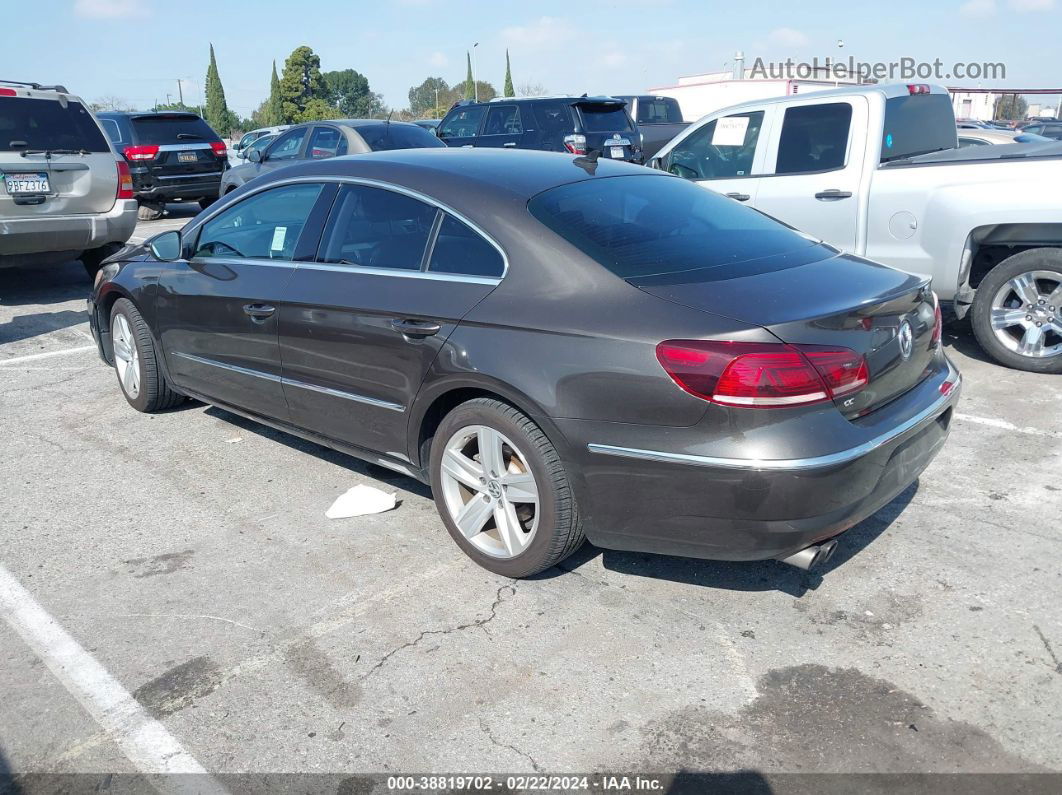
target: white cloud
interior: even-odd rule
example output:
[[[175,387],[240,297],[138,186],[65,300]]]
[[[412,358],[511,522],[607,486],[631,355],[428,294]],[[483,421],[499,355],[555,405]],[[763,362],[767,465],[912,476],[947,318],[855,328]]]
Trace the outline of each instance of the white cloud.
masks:
[[[89,18],[115,19],[124,18],[134,18],[147,16],[147,9],[143,0],[75,0],[74,11],[77,16]]]
[[[773,29],[768,35],[768,41],[773,45],[783,47],[803,47],[809,44],[809,39],[807,35],[801,31],[792,28],[784,27]]]
[[[429,65],[437,67],[446,67],[449,63],[449,59],[447,55],[439,51],[435,51],[429,56],[428,61]]]
[[[1054,5],[1054,0],[1010,0],[1009,4],[1012,9],[1019,12],[1025,12],[1048,11],[1053,9]]]
[[[575,29],[567,20],[555,17],[543,16],[533,23],[522,26],[512,26],[504,28],[501,33],[503,39],[510,45],[527,49],[552,49],[571,40],[575,37]]]
[[[971,18],[982,18],[994,15],[996,11],[996,5],[995,0],[970,0],[960,7],[959,12],[961,16]]]

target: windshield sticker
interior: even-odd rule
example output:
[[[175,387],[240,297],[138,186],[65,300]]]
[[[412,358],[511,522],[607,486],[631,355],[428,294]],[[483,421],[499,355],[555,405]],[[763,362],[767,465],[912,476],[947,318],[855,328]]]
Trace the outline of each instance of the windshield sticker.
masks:
[[[286,236],[286,227],[279,226],[275,228],[270,248],[273,251],[279,251],[283,250]]]
[[[886,134],[885,140],[886,148],[892,148],[893,144],[893,138],[892,134]]]
[[[711,143],[715,146],[740,146],[744,144],[746,132],[750,121],[749,116],[736,116],[719,119],[716,123],[716,127]]]

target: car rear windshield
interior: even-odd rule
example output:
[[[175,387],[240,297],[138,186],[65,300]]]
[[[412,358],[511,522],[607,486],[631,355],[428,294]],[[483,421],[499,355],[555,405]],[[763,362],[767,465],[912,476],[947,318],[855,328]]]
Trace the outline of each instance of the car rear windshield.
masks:
[[[357,131],[372,151],[378,151],[446,146],[445,144],[429,131],[416,125],[396,124],[382,124],[358,127]]]
[[[953,110],[949,96],[942,94],[917,94],[887,99],[885,105],[884,123],[881,150],[881,163],[957,147],[957,135]]]
[[[20,97],[0,97],[0,151],[71,149],[100,153],[110,151],[107,141],[94,120],[80,102],[68,101],[65,108],[57,100]]]
[[[660,175],[651,174],[585,180],[551,189],[532,198],[528,205],[532,216],[619,277],[627,279],[680,273],[758,260],[814,246],[816,241],[758,212],[686,180]],[[770,271],[787,266],[780,261]],[[731,275],[742,275],[740,266]]]
[[[630,119],[623,105],[612,103],[581,103],[577,106],[580,111],[585,132],[611,132],[632,130]]]
[[[132,117],[135,141],[138,144],[171,144],[183,141],[200,141],[204,142],[219,141],[219,137],[201,117],[193,114],[168,114],[164,115]]]

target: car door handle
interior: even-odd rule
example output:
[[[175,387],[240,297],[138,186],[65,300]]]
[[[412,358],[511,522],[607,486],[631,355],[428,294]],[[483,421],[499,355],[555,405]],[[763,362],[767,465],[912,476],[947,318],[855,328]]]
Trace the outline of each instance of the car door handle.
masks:
[[[503,144],[503,146],[509,148],[518,146],[516,142],[507,142]]]
[[[416,338],[423,338],[435,335],[441,330],[441,325],[435,322],[410,319],[395,319],[391,321],[391,328],[407,337]]]
[[[735,192],[725,193],[726,197],[733,199],[737,201],[742,202],[748,201],[752,197],[748,194]]]
[[[248,304],[243,307],[243,311],[255,321],[261,321],[269,318],[275,313],[276,309],[272,306],[264,304]]]
[[[819,200],[830,200],[850,198],[853,194],[851,192],[843,191],[836,189],[829,189],[815,194],[815,198]]]

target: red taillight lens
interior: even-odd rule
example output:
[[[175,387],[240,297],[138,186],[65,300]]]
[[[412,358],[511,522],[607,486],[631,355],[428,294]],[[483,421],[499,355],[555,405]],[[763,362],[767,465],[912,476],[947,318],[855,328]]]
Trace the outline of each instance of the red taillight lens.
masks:
[[[796,346],[785,344],[704,341],[692,340],[670,340],[659,344],[656,350],[658,360],[677,385],[693,395],[721,405],[741,407],[773,408],[821,402],[855,392],[869,381],[866,360],[854,351],[816,346]]]
[[[586,137],[580,134],[566,135],[563,140],[564,145],[568,152],[578,155],[585,155],[587,151],[586,146]]]
[[[225,143],[220,141],[210,142],[210,145],[215,155],[219,157],[225,157],[227,152]]]
[[[159,145],[143,145],[141,146],[128,146],[123,149],[123,153],[128,160],[135,161],[141,161],[152,160],[158,155],[159,149]]]
[[[134,199],[133,183],[129,165],[123,160],[117,160],[118,186],[116,199]]]
[[[908,84],[907,87],[910,95],[931,94],[930,87],[928,84]]]
[[[934,326],[931,338],[931,347],[936,347],[940,344],[942,336],[942,314],[938,297],[934,294]]]
[[[17,96],[16,90],[9,88],[4,88],[0,87],[0,96]]]

